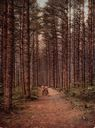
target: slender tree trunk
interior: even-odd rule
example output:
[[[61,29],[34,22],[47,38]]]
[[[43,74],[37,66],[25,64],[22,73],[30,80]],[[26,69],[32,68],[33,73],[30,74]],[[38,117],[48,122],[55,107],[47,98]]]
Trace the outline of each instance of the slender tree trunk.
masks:
[[[8,31],[4,30],[6,31],[5,36],[7,35],[7,39],[6,37],[7,40],[4,42],[6,47],[7,48],[2,51],[6,53],[4,57],[3,59],[6,60],[6,64],[5,62],[3,63],[7,65],[5,65],[5,70],[2,72],[6,72],[5,73],[3,76],[4,92],[4,110],[7,112],[9,112],[12,107],[12,94],[13,78],[13,73],[14,69],[13,71],[14,63],[14,52],[13,54],[14,50],[14,28],[13,30],[14,26],[14,17],[13,19],[14,15],[14,9],[13,0],[8,0],[10,1],[6,1],[5,7],[6,9],[5,17],[7,16],[8,16],[7,19],[5,18],[6,21],[4,22],[8,21],[7,22],[8,25],[6,29],[8,29]],[[6,52],[5,51],[6,49]]]
[[[93,1],[89,0],[89,19],[88,17],[89,27],[88,25],[89,29],[89,84],[93,85],[93,38],[92,40],[93,36],[93,32],[92,34],[93,28],[92,23],[93,25],[92,11],[92,2]]]

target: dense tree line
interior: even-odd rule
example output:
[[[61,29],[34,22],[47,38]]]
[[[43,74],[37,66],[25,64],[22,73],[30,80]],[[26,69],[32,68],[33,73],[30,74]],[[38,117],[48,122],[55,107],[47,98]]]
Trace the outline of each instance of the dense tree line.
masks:
[[[95,56],[95,50],[94,45],[95,35],[94,37],[95,32],[94,28],[95,22],[94,23],[95,17],[94,13],[95,11],[95,2],[91,0],[86,1],[86,0],[81,1],[77,0],[68,0],[70,1],[64,0],[65,1],[59,0],[60,1],[54,0],[49,0],[47,3],[46,7],[44,9],[44,15],[43,13],[44,21],[44,30],[43,28],[44,33],[43,35],[45,39],[46,49],[46,57],[47,65],[46,69],[48,70],[47,73],[49,84],[51,86],[64,88],[68,90],[71,86],[80,87],[84,87],[90,85],[94,85],[95,75],[95,68],[94,64]]]
[[[32,89],[40,85],[47,85],[50,87],[59,88],[63,89],[68,90],[72,87],[86,87],[90,85],[94,85],[95,81],[95,4],[94,0],[49,0],[44,8],[40,9],[38,5],[36,0],[4,0],[0,2],[0,103],[1,101],[1,94],[3,99],[2,104],[3,102],[3,108],[7,113],[12,109],[12,105],[13,97],[18,90],[21,97],[26,99],[31,98]]]
[[[39,46],[38,35],[40,27],[40,23],[39,8],[36,0],[19,0],[21,1],[15,0],[16,1],[10,0],[5,0],[1,2],[0,3],[0,88],[1,92],[0,92],[3,96],[3,106],[4,110],[8,112],[12,109],[12,99],[16,88],[17,89],[19,90],[22,97],[25,98],[30,98],[31,96],[31,91],[32,87],[37,85],[38,83],[38,54]],[[3,90],[3,95],[2,93]]]

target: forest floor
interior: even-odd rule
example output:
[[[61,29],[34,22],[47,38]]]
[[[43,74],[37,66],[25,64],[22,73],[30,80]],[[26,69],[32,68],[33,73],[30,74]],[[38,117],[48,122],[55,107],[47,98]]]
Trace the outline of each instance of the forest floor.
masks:
[[[81,110],[77,107],[73,106],[73,105],[70,100],[67,100],[65,94],[63,95],[62,93],[62,95],[57,91],[53,89],[49,88],[49,95],[47,96],[40,96],[38,100],[32,101],[27,101],[23,103],[25,104],[20,105],[20,109],[16,110],[16,112],[11,113],[11,115],[4,116],[2,112],[1,116],[2,114],[2,122],[0,119],[0,128],[94,128],[95,114],[93,113],[91,114],[91,118],[89,114],[88,116],[89,118],[84,117],[84,111]]]

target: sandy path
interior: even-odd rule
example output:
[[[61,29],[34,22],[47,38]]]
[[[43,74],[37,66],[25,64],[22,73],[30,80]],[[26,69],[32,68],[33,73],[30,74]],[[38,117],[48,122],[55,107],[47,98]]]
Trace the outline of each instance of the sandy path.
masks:
[[[10,126],[8,127],[11,128],[91,128],[84,125],[82,121],[81,123],[80,120],[82,116],[83,113],[77,108],[73,108],[72,104],[64,98],[61,98],[60,94],[57,91],[50,88],[49,91],[49,96],[40,97],[39,100],[31,102],[26,103],[25,109],[17,115],[13,115],[11,121],[9,121]]]

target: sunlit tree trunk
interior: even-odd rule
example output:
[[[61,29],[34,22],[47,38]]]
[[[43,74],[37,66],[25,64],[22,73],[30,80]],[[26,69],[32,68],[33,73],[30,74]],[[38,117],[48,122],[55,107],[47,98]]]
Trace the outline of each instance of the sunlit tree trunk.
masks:
[[[30,26],[29,13],[29,0],[25,1],[25,3],[26,7],[25,5],[26,9],[26,19],[25,17],[26,21],[25,25],[26,23],[25,27],[26,31],[25,29],[26,33],[25,34],[25,38],[24,41],[25,39],[24,44],[24,50],[25,54],[24,52],[25,56],[25,82],[26,96],[28,98],[30,98],[30,94],[31,96],[30,91]]]

